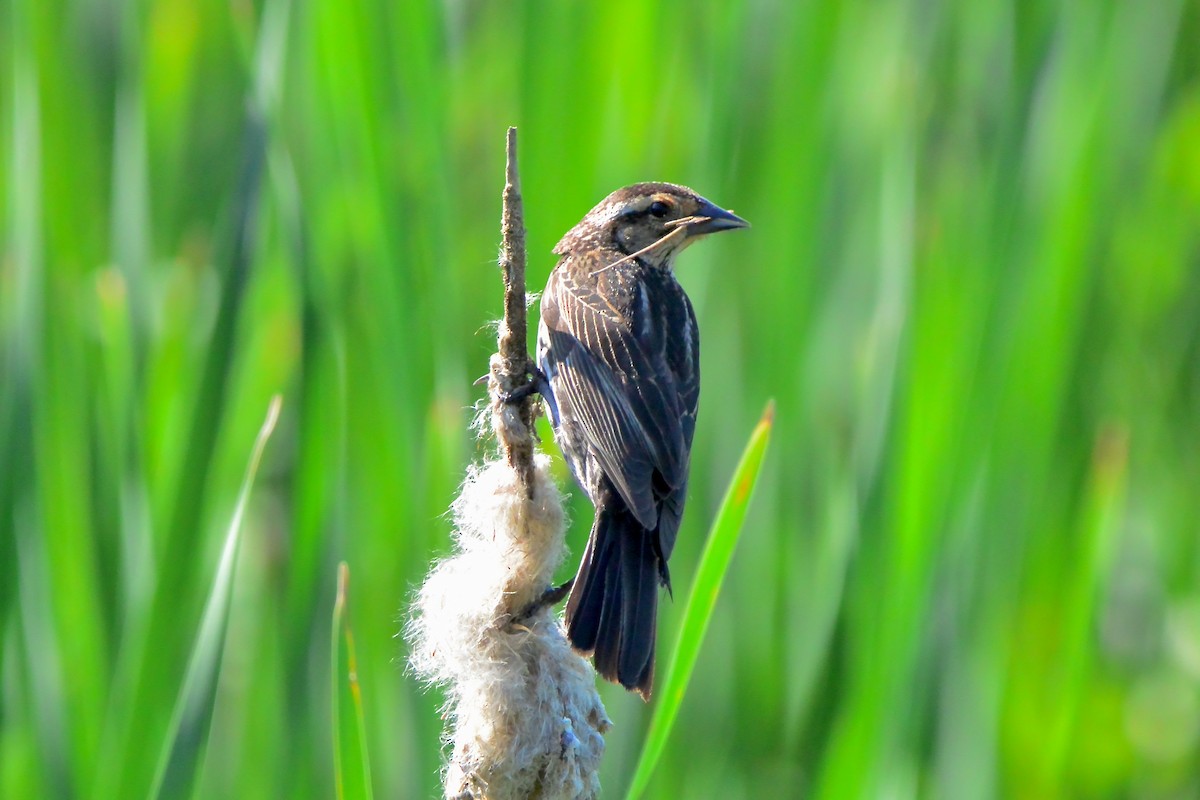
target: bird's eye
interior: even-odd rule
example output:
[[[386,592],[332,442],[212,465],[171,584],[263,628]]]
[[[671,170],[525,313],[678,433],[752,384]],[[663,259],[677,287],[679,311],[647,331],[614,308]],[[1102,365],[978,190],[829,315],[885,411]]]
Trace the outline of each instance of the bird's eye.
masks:
[[[662,218],[666,216],[670,209],[670,205],[664,201],[656,200],[649,207],[649,213],[656,218]]]

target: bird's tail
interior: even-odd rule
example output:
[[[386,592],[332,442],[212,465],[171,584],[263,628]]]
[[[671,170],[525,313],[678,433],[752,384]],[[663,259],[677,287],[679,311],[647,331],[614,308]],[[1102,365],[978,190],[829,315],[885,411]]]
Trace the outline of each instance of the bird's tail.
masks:
[[[653,545],[654,532],[646,530],[621,503],[612,503],[599,508],[566,609],[568,636],[575,649],[592,655],[596,670],[605,678],[637,692],[647,701],[650,697],[653,679],[659,575],[659,557]]]

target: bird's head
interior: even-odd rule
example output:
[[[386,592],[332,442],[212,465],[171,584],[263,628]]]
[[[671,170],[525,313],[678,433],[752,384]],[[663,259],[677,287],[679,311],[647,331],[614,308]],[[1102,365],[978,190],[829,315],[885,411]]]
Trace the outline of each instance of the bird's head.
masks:
[[[666,183],[640,183],[613,192],[589,212],[554,248],[556,254],[566,254],[581,245],[615,248],[628,256],[640,255],[652,262],[669,265],[672,257],[692,242],[710,233],[747,227],[749,223],[731,212],[721,208],[684,186]]]

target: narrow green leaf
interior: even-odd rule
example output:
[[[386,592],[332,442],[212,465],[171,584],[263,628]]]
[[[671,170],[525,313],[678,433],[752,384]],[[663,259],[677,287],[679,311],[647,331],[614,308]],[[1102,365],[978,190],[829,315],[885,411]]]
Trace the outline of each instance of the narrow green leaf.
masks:
[[[332,718],[334,722],[334,760],[336,795],[339,800],[373,798],[361,689],[358,680],[354,641],[346,610],[346,601],[349,572],[347,564],[343,561],[339,566],[337,591],[333,615],[332,646]]]
[[[215,705],[215,695],[229,615],[231,593],[242,524],[250,493],[264,449],[277,421],[282,401],[278,394],[272,400],[250,457],[199,628],[194,643],[185,680],[178,697],[159,757],[159,764],[149,797],[183,797],[188,795],[199,759],[205,744]]]
[[[627,796],[633,800],[644,792],[673,727],[710,621],[721,585],[732,558],[765,455],[774,417],[774,400],[768,404],[744,451],[710,532],[684,612],[679,638],[661,690],[660,700],[654,711],[641,755]]]

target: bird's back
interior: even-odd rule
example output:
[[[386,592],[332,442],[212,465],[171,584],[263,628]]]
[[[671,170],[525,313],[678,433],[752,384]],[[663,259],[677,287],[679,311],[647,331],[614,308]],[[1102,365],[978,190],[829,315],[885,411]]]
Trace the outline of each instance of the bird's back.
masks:
[[[670,502],[681,513],[699,393],[699,341],[694,312],[688,298],[669,270],[649,265],[610,249],[595,249],[562,257],[543,293],[537,361],[551,384],[556,438],[577,480],[595,503],[604,477],[609,478],[646,528],[657,529],[663,502]],[[678,524],[662,532],[667,537],[667,555]]]

